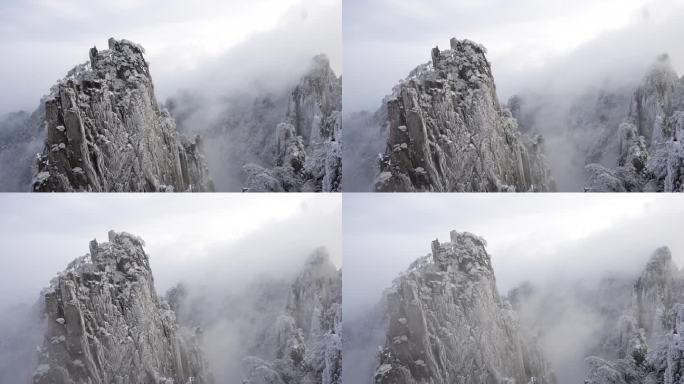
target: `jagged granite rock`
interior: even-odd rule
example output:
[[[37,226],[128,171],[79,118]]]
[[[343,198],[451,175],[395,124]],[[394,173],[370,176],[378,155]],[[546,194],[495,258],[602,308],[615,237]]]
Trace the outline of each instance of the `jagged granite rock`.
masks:
[[[254,356],[245,359],[248,373],[243,384],[339,384],[342,366],[341,324],[341,273],[330,261],[327,253],[320,248],[310,257],[304,269],[291,286],[285,310],[262,336],[262,355],[274,354],[274,358],[270,361]]]
[[[623,311],[604,344],[612,347],[611,356],[591,356],[586,359],[591,368],[586,384],[606,384],[619,383],[623,384],[652,383],[674,384],[681,383],[684,376],[684,341],[681,336],[684,331],[684,279],[681,272],[674,263],[669,249],[665,247],[657,249],[633,286],[631,302]]]
[[[587,191],[612,192],[635,191],[656,191],[679,192],[684,191],[684,148],[681,143],[684,138],[684,77],[680,78],[673,69],[667,55],[661,55],[649,71],[640,87],[635,91],[630,107],[629,115],[619,127],[617,138],[618,146],[618,166],[613,168],[593,164],[587,165],[588,183]]]
[[[201,352],[197,346],[198,335],[177,325],[175,315],[166,302],[158,297],[155,290],[148,256],[143,249],[144,241],[132,235],[110,231],[108,243],[99,244],[94,239],[90,244],[90,253],[75,260],[51,282],[50,287],[44,292],[45,306],[48,328],[44,343],[40,351],[40,362],[33,379],[34,384],[138,383],[165,384],[210,383]]]
[[[472,234],[451,231],[451,242],[441,243],[437,240],[433,241],[431,254],[415,261],[406,273],[397,279],[387,297],[389,324],[386,343],[380,354],[380,363],[373,377],[376,384],[450,383],[555,383],[555,378],[534,340],[528,340],[520,329],[516,314],[508,303],[499,296],[489,254],[484,240]]]
[[[210,191],[214,188],[201,153],[199,137],[192,142],[178,136],[174,121],[165,110],[160,109],[155,97],[152,80],[142,47],[129,41],[109,39],[109,50],[99,51],[95,48],[90,49],[90,62],[75,67],[54,87],[44,104],[47,129],[47,137],[43,151],[38,161],[38,170],[33,182],[33,191],[94,191],[101,192],[120,191],[124,192],[159,191]]]
[[[410,73],[409,77],[396,86],[387,104],[387,121],[389,134],[386,149],[380,160],[380,172],[375,181],[375,191],[553,191],[555,187],[546,164],[542,137],[531,138],[521,134],[516,121],[508,110],[501,107],[497,98],[494,81],[484,47],[467,40],[451,39],[451,50],[441,51],[437,47],[432,50],[432,62],[419,66]]]
[[[246,186],[243,190],[256,192],[275,191],[333,192],[341,190],[342,173],[341,132],[341,80],[330,67],[329,61],[325,55],[315,56],[309,70],[302,78],[290,96],[286,120],[276,126],[275,141],[274,167],[270,169],[254,164],[245,164]]]

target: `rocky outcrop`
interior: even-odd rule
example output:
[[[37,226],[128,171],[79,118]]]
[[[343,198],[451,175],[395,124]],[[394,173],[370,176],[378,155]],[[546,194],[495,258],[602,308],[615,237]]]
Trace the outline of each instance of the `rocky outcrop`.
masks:
[[[553,191],[555,187],[545,161],[543,139],[538,136],[533,138],[520,134],[516,121],[507,109],[501,108],[496,93],[494,81],[484,47],[467,40],[451,39],[451,50],[441,51],[437,47],[432,50],[432,62],[419,66],[410,73],[409,77],[396,86],[387,103],[388,136],[386,149],[380,160],[380,173],[376,178],[375,191]]]
[[[38,160],[38,170],[33,182],[33,191],[95,191],[99,192],[122,191],[212,191],[213,187],[201,151],[201,142],[198,138],[192,141],[180,137],[176,130],[175,122],[165,110],[160,109],[154,94],[154,89],[148,65],[144,58],[144,48],[129,41],[109,39],[109,50],[102,51],[92,48],[90,52],[90,62],[74,67],[66,77],[53,87],[50,95],[44,103],[47,137],[43,151]]]
[[[289,384],[302,383],[339,384],[342,365],[341,326],[341,272],[331,263],[325,250],[318,250],[309,259],[304,269],[292,284],[287,301],[287,307],[262,337],[262,356],[274,354],[272,361],[257,357],[249,357],[244,361],[248,367],[248,373],[243,383],[248,384]]]
[[[619,127],[616,139],[618,146],[618,166],[613,168],[592,164],[587,166],[588,180],[588,191],[614,192],[635,191],[657,191],[680,192],[684,191],[684,148],[681,143],[684,138],[684,78],[679,78],[671,66],[668,55],[662,55],[651,68],[640,87],[634,92],[628,116]]]
[[[127,383],[210,383],[201,352],[196,343],[199,335],[177,325],[175,315],[166,302],[157,296],[147,254],[143,250],[143,240],[131,235],[111,231],[108,243],[99,244],[94,239],[90,244],[90,253],[75,260],[51,282],[50,287],[44,292],[45,310],[48,326],[44,343],[40,350],[40,362],[33,379],[34,384]]]
[[[684,373],[684,341],[681,336],[684,331],[684,280],[679,269],[675,266],[669,249],[664,247],[656,250],[646,267],[634,284],[630,303],[623,311],[603,345],[611,346],[612,350],[602,356],[591,356],[586,359],[592,368],[586,384],[616,384],[659,383],[669,384],[680,383]]]
[[[322,192],[341,191],[342,169],[341,143],[341,79],[335,75],[326,56],[320,55],[313,59],[311,67],[295,88],[290,97],[286,119],[276,127],[273,168],[267,168],[254,164],[245,164],[244,171],[247,178],[245,190],[258,192],[271,191],[285,191]]]
[[[555,383],[555,379],[534,339],[529,339],[521,330],[515,313],[509,304],[499,296],[489,254],[484,240],[472,234],[451,231],[451,242],[441,243],[437,240],[433,241],[431,254],[415,261],[407,271],[397,279],[387,297],[389,324],[386,342],[380,353],[380,363],[373,377],[376,384],[433,383]]]

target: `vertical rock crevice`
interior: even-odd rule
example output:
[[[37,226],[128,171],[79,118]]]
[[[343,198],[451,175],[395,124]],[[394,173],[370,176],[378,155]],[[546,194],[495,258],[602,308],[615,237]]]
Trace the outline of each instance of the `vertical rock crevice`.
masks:
[[[684,281],[681,270],[675,265],[669,248],[663,247],[656,250],[640,275],[633,284],[631,299],[622,311],[617,322],[602,344],[612,347],[605,354],[589,356],[586,360],[591,368],[585,384],[618,384],[657,383],[672,384],[679,383],[684,375],[684,341],[681,336],[684,331]]]
[[[100,244],[93,240],[90,244],[90,253],[73,261],[64,272],[60,273],[43,293],[48,327],[44,342],[39,351],[39,364],[33,379],[33,384],[128,383],[212,383],[202,353],[198,346],[200,334],[178,326],[175,315],[167,303],[156,294],[148,256],[143,249],[144,241],[130,234],[109,232],[109,242]]]
[[[375,191],[435,191],[439,192],[496,191],[554,191],[555,185],[545,161],[543,139],[539,136],[532,138],[520,133],[516,120],[507,109],[501,108],[497,98],[494,81],[484,47],[468,40],[451,39],[451,49],[443,51],[436,47],[431,51],[432,62],[419,66],[395,87],[387,102],[388,139],[385,152],[380,159],[380,172],[375,181]]]
[[[324,55],[319,55],[313,58],[311,66],[290,95],[287,116],[275,129],[275,142],[274,167],[270,169],[254,164],[247,164],[242,168],[247,177],[245,190],[257,192],[280,191],[311,192],[333,192],[341,190],[342,173],[341,132],[342,87],[341,80],[331,68],[328,58]]]
[[[451,231],[451,242],[441,243],[437,240],[432,242],[432,253],[415,261],[406,272],[396,279],[393,286],[386,296],[389,323],[386,341],[380,352],[380,361],[374,375],[374,384],[455,383],[555,383],[555,377],[535,340],[521,330],[517,316],[509,304],[500,297],[491,263],[485,240],[472,234]]]
[[[198,137],[193,141],[180,137],[173,120],[166,111],[160,108],[154,94],[154,88],[148,65],[144,58],[144,48],[130,41],[109,39],[109,50],[99,51],[95,48],[90,49],[90,62],[77,66],[62,80],[52,88],[51,93],[44,102],[47,136],[44,148],[38,159],[38,168],[31,187],[36,192],[57,191],[133,192],[152,191],[212,191],[213,187],[201,150],[201,141]]]
[[[644,78],[642,83],[634,92],[627,116],[618,128],[618,167],[610,168],[595,164],[589,164],[586,168],[588,179],[587,191],[610,192],[680,192],[684,191],[684,148],[681,143],[684,138],[684,77],[680,78],[672,67],[669,56],[665,54],[658,57]]]
[[[341,304],[342,300],[341,281],[341,272],[332,264],[326,251],[320,248],[310,256],[304,268],[292,284],[288,295],[286,308],[270,329],[266,330],[263,338],[273,350],[275,359],[269,361],[256,357],[249,357],[244,361],[248,367],[247,377],[243,382],[247,384],[265,384],[280,383],[285,384],[306,383],[341,384],[342,355],[341,334],[342,321]]]

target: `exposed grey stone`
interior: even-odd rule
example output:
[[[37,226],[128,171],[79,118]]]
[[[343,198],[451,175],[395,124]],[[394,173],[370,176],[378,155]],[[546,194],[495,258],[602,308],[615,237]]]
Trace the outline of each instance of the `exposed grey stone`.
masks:
[[[684,282],[680,271],[674,263],[669,249],[664,247],[656,250],[641,274],[633,285],[631,299],[622,311],[617,323],[602,344],[610,347],[613,358],[606,358],[591,356],[586,359],[591,368],[586,384],[619,384],[656,383],[673,384],[681,382],[684,372],[684,344],[681,333],[684,329]]]
[[[175,315],[166,302],[157,296],[148,257],[143,248],[144,244],[141,239],[130,234],[109,232],[109,242],[100,244],[93,240],[90,244],[90,253],[75,260],[51,282],[50,286],[44,293],[44,303],[48,326],[43,345],[40,350],[39,365],[33,377],[34,384],[184,383],[211,383],[202,354],[197,345],[198,334],[177,325]]]
[[[555,383],[555,378],[534,338],[521,331],[516,312],[499,296],[489,254],[484,240],[472,234],[451,231],[451,242],[433,241],[431,254],[415,261],[408,270],[395,280],[393,287],[387,294],[387,307],[389,322],[386,342],[380,353],[380,360],[373,381],[378,384],[431,383]]]
[[[451,49],[444,52],[435,47],[432,51],[432,63],[423,64],[412,71],[407,78],[395,87],[387,105],[388,140],[384,155],[380,158],[380,174],[376,177],[375,190],[380,191],[551,191],[555,188],[544,158],[543,139],[531,138],[520,133],[515,118],[499,105],[489,62],[484,47],[467,40],[451,39]]]
[[[248,373],[243,383],[248,384],[315,384],[339,384],[341,379],[342,357],[341,332],[341,273],[330,261],[327,253],[321,249],[313,253],[303,270],[291,286],[285,310],[271,327],[265,331],[262,342],[268,351],[262,351],[264,355],[275,352],[274,359],[269,361],[254,357],[246,358],[245,363],[248,367]]]
[[[33,191],[138,191],[212,191],[214,186],[209,177],[198,140],[191,144],[178,136],[174,120],[165,111],[160,109],[156,100],[152,80],[142,47],[129,41],[109,39],[109,50],[99,51],[94,47],[90,52],[90,62],[74,67],[66,77],[53,87],[50,95],[45,101],[45,114],[47,137],[43,151],[38,161],[38,170],[33,182]]]
[[[312,61],[312,65],[291,94],[285,121],[276,127],[274,165],[272,170],[262,166],[258,173],[260,177],[254,177],[254,164],[248,164],[244,167],[247,178],[245,190],[254,191],[332,192],[341,190],[342,175],[341,130],[341,79],[335,75],[325,55],[318,55]],[[273,178],[279,182],[277,186],[272,183]]]
[[[628,116],[620,126],[618,132],[618,163],[615,169],[599,169],[589,165],[588,170],[590,176],[587,191],[630,191],[641,192],[655,191],[684,192],[684,149],[681,140],[684,136],[684,78],[679,78],[671,66],[668,55],[662,55],[650,69],[641,86],[634,92]],[[614,179],[618,179],[621,184],[618,188],[613,187]],[[603,182],[607,179],[613,180],[607,185]]]

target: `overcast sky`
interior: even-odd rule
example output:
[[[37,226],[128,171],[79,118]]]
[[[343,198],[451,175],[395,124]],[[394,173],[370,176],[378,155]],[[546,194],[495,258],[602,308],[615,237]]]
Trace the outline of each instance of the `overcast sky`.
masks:
[[[378,302],[384,289],[417,258],[430,253],[430,242],[437,237],[442,242],[449,241],[449,230],[468,231],[486,238],[499,288],[502,294],[526,280],[541,285],[553,280],[572,281],[579,278],[596,278],[608,273],[633,273],[641,270],[653,251],[659,246],[669,245],[679,266],[684,265],[684,239],[681,235],[681,218],[684,213],[684,201],[679,196],[647,194],[555,194],[380,194],[346,194],[343,199],[343,256],[344,262],[343,289],[345,314],[352,316]]]
[[[159,294],[182,280],[191,283],[217,284],[223,286],[242,285],[261,273],[282,277],[298,271],[314,248],[325,245],[336,265],[341,266],[341,196],[332,194],[314,195],[289,194],[267,195],[229,194],[74,194],[41,195],[24,194],[1,194],[0,199],[0,242],[3,246],[0,285],[0,308],[19,302],[35,303],[41,289],[72,260],[87,253],[90,239],[107,242],[107,232],[111,229],[133,233],[145,240]]]
[[[448,48],[450,37],[471,39],[486,46],[500,97],[505,99],[527,87],[547,90],[552,87],[564,88],[602,82],[606,76],[616,81],[639,74],[661,53],[668,52],[679,73],[684,72],[684,46],[681,42],[684,0],[520,0],[513,2],[505,0],[434,0],[427,2],[420,0],[345,0],[343,4],[344,62],[344,104],[346,113],[362,109],[376,110],[385,94],[413,68],[430,60],[430,49],[438,44],[442,50]]]
[[[239,78],[242,82],[255,76],[268,76],[303,70],[309,59],[319,53],[327,53],[336,72],[341,72],[341,0],[198,0],[129,0],[107,1],[73,0],[3,0],[0,4],[0,51],[4,59],[0,62],[0,114],[21,109],[32,111],[38,106],[40,97],[48,92],[51,86],[74,66],[88,60],[89,47],[107,48],[108,37],[125,38],[144,45],[160,102],[176,92],[179,87],[193,86],[194,78],[213,75],[209,71],[220,68],[224,71],[222,77]],[[214,79],[226,85],[233,85],[231,79]]]

